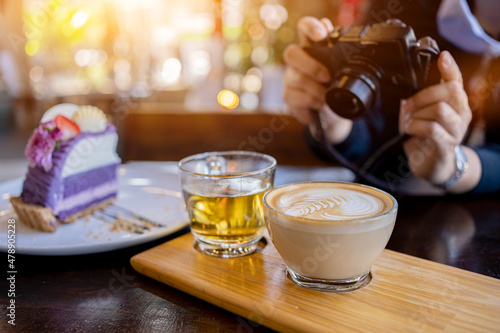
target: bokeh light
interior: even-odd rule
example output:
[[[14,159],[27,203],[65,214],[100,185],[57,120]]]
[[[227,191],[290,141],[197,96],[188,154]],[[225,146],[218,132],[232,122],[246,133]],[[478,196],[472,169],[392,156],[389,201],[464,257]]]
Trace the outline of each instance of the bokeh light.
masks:
[[[185,98],[184,105],[198,111],[197,101],[212,101],[202,105],[209,109],[228,110],[239,106],[241,110],[256,110],[260,102],[264,107],[269,99],[263,91],[264,79],[262,71],[266,71],[266,85],[269,79],[268,72],[274,64],[282,65],[282,54],[284,47],[296,39],[295,28],[296,13],[287,12],[290,2],[282,0],[222,0],[215,2],[208,0],[186,0],[182,1],[164,0],[55,1],[23,0],[23,37],[22,45],[30,63],[29,76],[31,86],[38,97],[95,93],[123,93],[141,97],[168,90],[179,94],[165,94],[167,99],[174,95],[176,103]]]
[[[283,23],[288,19],[288,13],[286,9],[282,5],[276,4],[265,4],[261,6],[259,13],[261,18],[264,22],[267,27],[272,30],[276,30],[280,28]]]
[[[247,75],[253,75],[259,77],[261,79],[263,78],[263,74],[261,70],[260,69],[256,67],[252,67],[247,71]]]
[[[251,57],[252,61],[257,65],[264,65],[268,59],[269,57],[269,52],[268,48],[264,45],[260,45],[260,46],[255,47],[252,52]]]
[[[33,66],[35,67],[32,67],[29,73],[30,79],[34,82],[39,82],[42,80],[44,73],[44,71],[42,67],[38,66]]]
[[[30,56],[34,56],[39,50],[40,48],[40,42],[37,40],[29,40],[25,45],[25,50],[26,54]]]
[[[256,109],[259,105],[259,98],[257,94],[249,92],[244,92],[246,93],[241,94],[240,103],[241,107],[247,110],[251,111]]]
[[[260,23],[256,23],[256,24],[251,25],[248,31],[250,38],[257,41],[263,39],[265,35],[265,29]]]
[[[240,90],[241,85],[241,81],[243,76],[242,74],[234,73],[228,73],[223,80],[223,87],[229,90],[236,91]]]
[[[237,107],[239,103],[239,99],[237,94],[229,90],[223,90],[221,91],[220,91],[217,97],[217,100],[220,105],[224,107],[229,109],[233,109]]]
[[[237,28],[242,26],[245,20],[243,14],[237,11],[231,10],[232,11],[227,10],[223,15],[223,20],[225,25],[230,28]]]
[[[206,76],[210,72],[211,66],[211,62],[210,55],[207,51],[203,50],[199,50],[195,51],[192,51],[189,55],[188,61],[189,65],[189,71],[198,76]]]
[[[182,68],[181,62],[178,59],[174,58],[169,58],[164,62],[163,67],[161,73],[161,77],[164,82],[168,84],[172,84],[178,81],[179,80]]]
[[[242,57],[240,49],[238,44],[234,43],[232,43],[227,46],[225,51],[224,54],[224,63],[229,67],[236,68],[241,61]]]
[[[107,60],[108,56],[104,50],[88,49],[81,49],[76,52],[74,58],[76,64],[81,67],[92,66],[100,66],[104,65]]]
[[[262,85],[262,81],[260,77],[251,74],[247,74],[242,80],[241,85],[243,90],[253,93],[258,93],[261,89]]]
[[[71,24],[74,26],[72,27],[78,28],[82,27],[87,21],[90,16],[91,15],[84,11],[79,10],[81,11],[78,11],[73,15],[71,19]]]

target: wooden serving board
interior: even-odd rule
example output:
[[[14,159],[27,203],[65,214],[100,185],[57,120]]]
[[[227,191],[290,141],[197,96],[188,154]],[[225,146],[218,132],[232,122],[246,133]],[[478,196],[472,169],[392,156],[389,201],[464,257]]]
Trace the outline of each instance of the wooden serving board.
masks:
[[[241,258],[229,259],[211,257],[195,250],[193,236],[189,233],[134,256],[131,260],[132,266],[140,273],[239,315],[278,331],[333,332],[357,331],[364,332],[432,332],[439,331],[462,332],[500,332],[500,280],[385,249],[372,269],[373,278],[369,285],[353,292],[337,293],[314,291],[298,286],[286,277],[284,263],[267,236],[258,252]]]

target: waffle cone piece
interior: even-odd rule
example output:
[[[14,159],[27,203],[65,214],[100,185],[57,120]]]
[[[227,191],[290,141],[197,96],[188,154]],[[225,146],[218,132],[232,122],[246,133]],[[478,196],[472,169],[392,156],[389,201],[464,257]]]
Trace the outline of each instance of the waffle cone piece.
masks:
[[[15,211],[22,222],[26,224],[35,229],[46,232],[55,232],[59,225],[59,222],[53,214],[51,209],[46,207],[30,204],[25,203],[18,197],[11,197],[10,201]]]

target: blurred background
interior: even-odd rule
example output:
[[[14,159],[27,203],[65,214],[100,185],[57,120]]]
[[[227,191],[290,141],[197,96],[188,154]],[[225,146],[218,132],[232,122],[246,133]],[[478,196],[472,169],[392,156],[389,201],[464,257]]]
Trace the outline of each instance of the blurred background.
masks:
[[[345,26],[357,22],[363,9],[363,0],[110,0],[27,0],[17,1],[1,0],[0,6],[0,158],[19,158],[29,135],[45,111],[53,105],[64,102],[96,105],[105,111],[119,128],[121,141],[121,154],[124,159],[172,159],[195,150],[169,148],[165,141],[179,141],[182,146],[182,136],[163,136],[170,130],[168,126],[155,132],[149,127],[156,122],[169,123],[180,131],[203,132],[207,122],[227,124],[217,130],[225,130],[231,123],[250,122],[264,115],[281,114],[285,111],[282,99],[283,51],[288,44],[296,41],[296,21],[304,15],[330,18],[334,23]],[[244,140],[244,136],[230,146],[210,145],[197,149],[234,148]],[[268,124],[271,118],[266,118],[247,131],[257,131]],[[210,129],[196,140],[210,140]],[[244,118],[228,118],[218,115],[239,115]],[[199,121],[201,127],[188,128]],[[154,153],[153,149],[163,149],[163,153]],[[168,149],[175,151],[169,156]],[[137,137],[130,137],[132,131]],[[146,135],[146,142],[140,141]]]

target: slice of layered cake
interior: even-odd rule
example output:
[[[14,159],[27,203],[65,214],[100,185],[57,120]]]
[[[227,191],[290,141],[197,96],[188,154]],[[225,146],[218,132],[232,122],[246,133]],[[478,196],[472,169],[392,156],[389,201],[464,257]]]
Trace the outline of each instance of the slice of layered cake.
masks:
[[[55,231],[60,223],[69,223],[105,207],[115,200],[118,190],[117,169],[121,161],[116,152],[118,137],[114,126],[109,124],[103,111],[93,106],[79,106],[71,104],[60,104],[50,109],[45,113],[39,126],[34,131],[26,147],[25,154],[29,161],[30,165],[24,181],[21,196],[11,198],[11,203],[19,217],[23,222],[38,230],[49,232]]]

